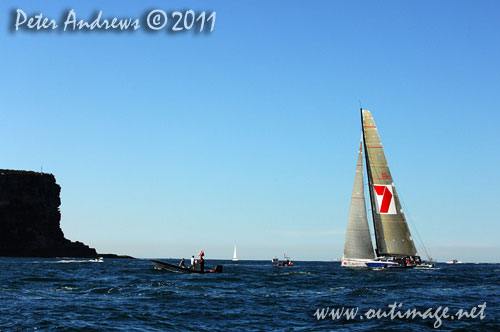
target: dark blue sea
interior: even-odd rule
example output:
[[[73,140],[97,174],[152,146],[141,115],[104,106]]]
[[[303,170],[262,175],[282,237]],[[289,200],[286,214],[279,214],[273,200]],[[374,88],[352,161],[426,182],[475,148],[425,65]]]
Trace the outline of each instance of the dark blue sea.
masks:
[[[85,259],[0,258],[0,331],[333,331],[500,331],[500,264],[467,264],[455,265],[439,264],[435,270],[390,270],[372,271],[341,268],[338,262],[298,262],[292,267],[276,267],[269,261],[206,261],[206,266],[224,265],[224,273],[199,275],[176,274],[153,269],[151,261],[140,259],[105,259],[101,263]],[[441,325],[435,329],[437,318],[413,318],[390,317],[390,305],[401,312],[412,309],[422,312],[448,307],[450,318],[441,318]],[[339,318],[331,312],[339,313],[342,307],[346,310],[358,310],[354,318],[343,315]],[[456,315],[461,309],[472,315],[458,319]],[[318,310],[323,309],[323,318]]]

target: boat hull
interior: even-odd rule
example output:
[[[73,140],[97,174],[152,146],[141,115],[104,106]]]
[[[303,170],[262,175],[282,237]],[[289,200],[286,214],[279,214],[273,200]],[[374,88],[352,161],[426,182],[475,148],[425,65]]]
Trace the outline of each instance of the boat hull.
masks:
[[[289,263],[283,262],[278,262],[276,266],[294,266],[294,263],[292,262],[287,262]]]
[[[182,267],[164,262],[156,260],[151,260],[156,269],[172,272],[176,273],[195,274],[214,273],[218,273],[222,272],[222,267],[221,265],[217,265],[215,269],[216,270],[208,270],[204,271]]]
[[[342,259],[341,265],[342,267],[357,268],[380,268],[397,267],[398,265],[397,263],[386,261],[369,260],[357,259]]]
[[[372,268],[402,268],[404,267],[396,263],[385,261],[372,261],[374,262],[369,262],[367,263],[367,267]]]

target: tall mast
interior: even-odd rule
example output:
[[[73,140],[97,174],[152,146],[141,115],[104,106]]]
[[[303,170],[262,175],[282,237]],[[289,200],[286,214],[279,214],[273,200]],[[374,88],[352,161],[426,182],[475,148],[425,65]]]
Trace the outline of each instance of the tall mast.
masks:
[[[377,228],[375,224],[375,218],[374,199],[373,194],[371,189],[373,185],[373,181],[371,172],[370,167],[370,163],[367,149],[365,136],[363,116],[363,110],[364,109],[360,108],[361,121],[362,129],[363,144],[366,164],[367,173],[368,177],[368,183],[370,198],[370,204],[372,216],[372,220],[374,228],[376,244],[375,252],[377,257],[379,256],[378,254],[379,242],[378,244]]]

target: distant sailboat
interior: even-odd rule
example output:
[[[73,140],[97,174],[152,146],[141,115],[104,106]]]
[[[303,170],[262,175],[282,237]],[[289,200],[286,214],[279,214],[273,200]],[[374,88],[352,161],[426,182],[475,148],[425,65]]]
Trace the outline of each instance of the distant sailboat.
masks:
[[[370,111],[361,109],[362,127],[362,139],[358,154],[358,158],[349,214],[344,253],[341,265],[347,267],[413,267],[423,265],[418,254],[409,230],[384,153],[379,135]],[[376,244],[375,255],[373,249],[366,212],[363,179],[363,149],[365,157],[372,215],[374,227]]]
[[[237,262],[238,260],[237,256],[237,252],[236,245],[234,247],[234,251],[232,261]]]

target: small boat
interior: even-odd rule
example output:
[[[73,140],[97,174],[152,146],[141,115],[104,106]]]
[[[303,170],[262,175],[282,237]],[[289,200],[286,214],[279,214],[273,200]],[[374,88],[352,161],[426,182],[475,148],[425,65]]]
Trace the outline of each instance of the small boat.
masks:
[[[276,266],[294,266],[294,263],[289,259],[291,258],[285,255],[287,254],[284,254],[284,258],[283,262],[278,262]]]
[[[389,168],[384,152],[377,128],[370,111],[361,109],[362,136],[359,149],[348,220],[344,250],[341,266],[346,267],[391,268],[411,268],[420,266],[431,267],[435,265],[431,262],[422,262],[414,244]],[[365,200],[363,173],[363,151],[366,164],[366,171],[368,178],[368,187],[376,246],[375,251],[373,246],[368,221]]]
[[[445,263],[450,264],[462,264],[462,262],[457,260],[458,259],[453,259]]]
[[[233,262],[237,262],[238,260],[237,256],[237,252],[236,245],[234,247],[234,251],[232,260]]]
[[[151,261],[154,265],[155,269],[163,270],[171,272],[180,273],[192,273],[196,274],[213,273],[219,273],[223,272],[223,266],[221,265],[216,265],[215,269],[213,270],[209,270],[201,271],[199,265],[192,268],[183,267],[176,265],[156,260],[151,260]]]

